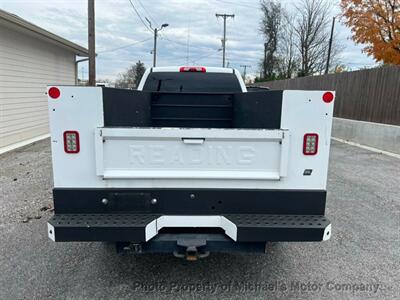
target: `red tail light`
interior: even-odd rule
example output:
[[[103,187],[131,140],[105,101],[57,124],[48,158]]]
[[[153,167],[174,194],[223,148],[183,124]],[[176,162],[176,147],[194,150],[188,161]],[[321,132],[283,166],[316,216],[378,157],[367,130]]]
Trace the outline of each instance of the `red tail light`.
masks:
[[[314,133],[308,133],[304,135],[303,146],[303,154],[306,155],[316,155],[318,151],[318,134]]]
[[[79,152],[80,151],[79,134],[77,131],[65,131],[63,135],[64,141],[64,148],[65,152],[71,154],[75,154]]]
[[[52,87],[48,90],[48,94],[51,98],[55,99],[59,98],[60,94],[60,90],[56,87]]]
[[[180,67],[180,72],[206,72],[206,68],[204,67]]]

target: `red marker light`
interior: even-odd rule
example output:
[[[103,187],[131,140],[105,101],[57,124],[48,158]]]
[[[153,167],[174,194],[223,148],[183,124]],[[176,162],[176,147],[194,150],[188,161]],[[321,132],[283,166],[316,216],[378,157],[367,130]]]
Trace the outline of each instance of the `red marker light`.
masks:
[[[322,97],[322,98],[325,103],[329,103],[333,101],[334,97],[334,94],[331,92],[325,92]]]
[[[48,90],[48,94],[51,98],[55,99],[59,98],[60,94],[60,90],[56,87],[52,87]]]

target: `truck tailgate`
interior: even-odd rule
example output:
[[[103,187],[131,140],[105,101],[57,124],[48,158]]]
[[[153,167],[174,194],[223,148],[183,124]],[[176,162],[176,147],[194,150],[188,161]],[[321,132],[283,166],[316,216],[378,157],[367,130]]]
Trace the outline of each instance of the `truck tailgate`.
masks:
[[[199,179],[275,180],[279,180],[286,175],[287,169],[289,142],[289,132],[285,130],[214,129],[162,128],[119,128],[96,128],[95,136],[96,174],[106,179]]]

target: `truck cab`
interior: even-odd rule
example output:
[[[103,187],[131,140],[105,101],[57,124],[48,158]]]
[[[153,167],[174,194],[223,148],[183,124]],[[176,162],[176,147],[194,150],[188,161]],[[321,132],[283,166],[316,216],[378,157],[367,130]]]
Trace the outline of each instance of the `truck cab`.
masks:
[[[232,68],[202,67],[159,67],[147,69],[137,89],[141,91],[164,92],[176,92],[209,93],[213,92],[224,93],[232,93],[247,92],[245,84],[238,70]]]
[[[195,67],[180,67],[150,68],[144,75],[136,91],[101,87],[49,86],[48,91],[54,182],[53,190],[55,215],[48,223],[48,236],[55,241],[100,241],[115,242],[119,249],[130,249],[138,253],[171,252],[178,256],[193,260],[215,251],[264,252],[266,243],[273,241],[327,241],[331,235],[331,223],[325,216],[326,188],[334,98],[334,91],[288,91],[260,90],[248,93],[240,74],[236,70],[227,68]]]

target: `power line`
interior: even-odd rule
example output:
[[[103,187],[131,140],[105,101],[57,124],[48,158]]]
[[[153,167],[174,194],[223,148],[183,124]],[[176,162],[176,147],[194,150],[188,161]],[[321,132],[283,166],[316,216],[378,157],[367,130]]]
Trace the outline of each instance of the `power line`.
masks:
[[[154,29],[150,21],[145,15],[144,18],[149,24],[146,24],[142,17],[131,0],[129,0],[130,3],[136,14],[139,18],[142,23],[145,27],[147,29],[152,32],[152,33],[154,37],[154,44],[152,52],[153,54],[153,67],[156,67],[157,49],[157,42],[158,32],[169,25],[169,24],[166,23],[162,24],[160,28],[157,28],[157,22],[154,23],[156,23]],[[153,19],[150,14],[139,0],[138,1],[138,2],[145,11],[149,14],[150,18],[154,21],[154,17]]]
[[[108,52],[119,50],[125,48],[138,44],[145,42],[152,39],[153,38],[148,38],[146,39],[125,45],[114,48],[108,49],[102,51],[96,52],[99,54],[103,53]]]
[[[152,22],[153,20],[153,24],[154,22],[157,27],[159,23],[157,22],[149,11],[142,3],[140,0],[137,0],[137,1],[139,4],[148,15],[151,20]]]
[[[260,6],[259,6],[248,4],[239,3],[231,1],[221,0],[212,0],[214,1],[226,4],[229,4],[234,6],[238,6],[250,8],[255,9],[260,9]],[[286,0],[284,1],[279,1],[277,2],[282,2],[282,4],[289,3],[296,3],[299,1],[293,0]]]
[[[174,43],[178,45],[185,46],[183,47],[187,48],[187,43],[179,42],[171,39],[164,35],[159,34],[160,38],[164,39],[170,42]],[[190,47],[192,48],[203,49],[209,49],[213,50],[215,49],[207,46],[198,46],[191,44]]]
[[[200,60],[206,58],[207,58],[216,54],[223,49],[218,49],[217,51],[210,54],[205,55],[201,56],[194,60],[191,60],[192,63],[196,63]]]
[[[146,24],[138,11],[134,5],[131,0],[128,0],[137,16],[138,16],[140,20],[147,30],[151,31],[153,34],[153,30],[151,30],[151,28]]]
[[[215,1],[227,4],[231,4],[232,5],[245,7],[249,8],[258,9],[261,7],[258,7],[246,4],[239,3],[227,1],[219,0],[213,0]]]
[[[186,47],[187,47],[187,44],[180,42],[172,40],[164,35],[160,35],[160,38],[164,39],[168,41],[176,44],[179,45]]]
[[[348,65],[363,66],[377,66],[380,64],[370,63],[356,63],[348,62],[347,63],[343,63],[344,65]]]

